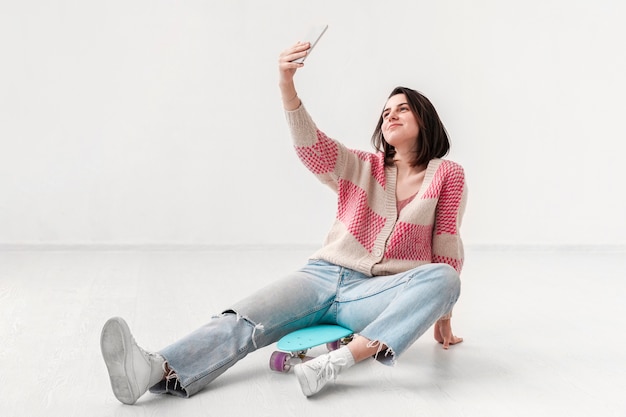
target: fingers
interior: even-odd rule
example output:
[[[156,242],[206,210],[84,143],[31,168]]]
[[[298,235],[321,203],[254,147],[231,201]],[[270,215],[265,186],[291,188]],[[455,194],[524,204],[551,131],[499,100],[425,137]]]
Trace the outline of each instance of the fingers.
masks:
[[[281,67],[287,69],[294,68],[298,68],[304,65],[302,64],[292,62],[297,59],[301,58],[307,55],[307,52],[310,48],[310,43],[306,42],[298,42],[285,50],[280,54],[279,59],[279,63]]]
[[[299,41],[293,45],[284,52],[288,52],[300,54],[299,58],[307,54],[305,53],[310,49],[310,45],[311,46],[309,42],[303,42]]]
[[[441,334],[442,341],[440,342],[443,346],[444,347],[442,348],[447,350],[449,348],[450,338],[450,332],[446,332],[442,331],[442,336]]]
[[[435,332],[434,336],[437,342],[441,343],[444,349],[449,349],[450,345],[454,345],[463,341],[463,339],[454,335],[451,328],[451,323],[449,319],[443,319],[437,321],[434,328]]]
[[[464,338],[458,337],[457,337],[451,334],[449,337],[444,337],[443,344],[443,348],[447,350],[447,348],[448,350],[450,345],[454,345],[462,342]]]

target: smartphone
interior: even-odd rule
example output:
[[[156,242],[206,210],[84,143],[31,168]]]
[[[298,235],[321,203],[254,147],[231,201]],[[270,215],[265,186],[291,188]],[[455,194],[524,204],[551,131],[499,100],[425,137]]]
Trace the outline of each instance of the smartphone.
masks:
[[[305,60],[311,53],[313,49],[327,29],[329,25],[318,25],[320,26],[315,26],[311,28],[307,35],[302,41],[310,43],[310,47],[307,52],[307,55],[301,58],[292,61],[298,63],[303,63]]]

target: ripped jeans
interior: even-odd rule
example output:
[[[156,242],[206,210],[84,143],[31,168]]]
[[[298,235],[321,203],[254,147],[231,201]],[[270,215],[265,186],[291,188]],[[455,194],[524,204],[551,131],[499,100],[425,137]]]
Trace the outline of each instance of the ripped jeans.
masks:
[[[387,346],[387,350],[378,354],[375,358],[385,364],[394,364],[397,356],[401,354],[439,318],[451,311],[460,294],[460,281],[458,273],[448,264],[428,264],[396,275],[373,277],[320,260],[312,260],[303,268],[284,278],[273,283],[237,303],[220,315],[212,318],[207,324],[159,352],[166,360],[172,372],[167,381],[162,381],[149,390],[154,393],[170,393],[187,398],[196,393],[249,353],[278,341],[283,336],[295,330],[322,323],[339,324],[372,341]]]

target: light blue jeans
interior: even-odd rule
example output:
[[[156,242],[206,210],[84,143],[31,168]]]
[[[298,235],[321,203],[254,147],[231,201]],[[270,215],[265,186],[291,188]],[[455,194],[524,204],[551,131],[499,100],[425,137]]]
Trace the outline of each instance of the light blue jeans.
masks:
[[[390,365],[439,318],[451,311],[460,294],[460,281],[458,273],[448,264],[428,264],[396,275],[373,277],[320,260],[312,260],[305,267],[283,279],[275,282],[237,303],[220,315],[212,318],[207,324],[161,351],[175,377],[167,381],[163,381],[150,389],[154,393],[169,393],[185,397],[195,394],[249,353],[275,342],[288,333],[298,329],[321,323],[339,324],[388,349],[378,354],[375,359]]]

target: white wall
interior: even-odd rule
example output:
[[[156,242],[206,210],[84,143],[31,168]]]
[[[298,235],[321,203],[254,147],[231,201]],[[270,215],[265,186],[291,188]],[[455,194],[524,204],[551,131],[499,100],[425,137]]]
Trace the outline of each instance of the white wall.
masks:
[[[625,133],[626,55],[624,51],[626,5],[619,1],[528,0],[524,1],[336,1],[208,1],[121,0],[106,1],[27,1],[0,3],[0,244],[171,244],[315,244],[321,241],[334,215],[333,195],[304,170],[291,149],[276,85],[277,54],[304,33],[311,22],[328,22],[329,30],[297,78],[299,92],[320,128],[351,146],[370,150],[369,138],[388,93],[397,84],[422,90],[436,105],[453,141],[451,157],[464,165],[471,190],[463,232],[467,244],[626,244]]]

